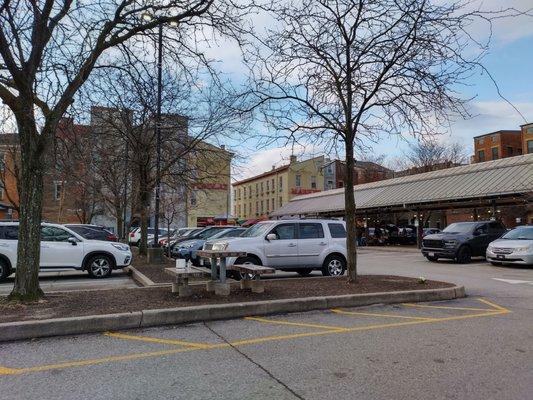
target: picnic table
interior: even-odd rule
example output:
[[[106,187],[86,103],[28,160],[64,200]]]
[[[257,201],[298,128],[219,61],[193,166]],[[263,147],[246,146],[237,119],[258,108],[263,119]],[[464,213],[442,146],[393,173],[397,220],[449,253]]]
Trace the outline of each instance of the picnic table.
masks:
[[[210,258],[210,269],[202,267],[189,267],[184,269],[170,268],[164,270],[176,278],[176,282],[172,284],[172,292],[177,293],[181,297],[191,296],[192,292],[189,282],[189,278],[211,278],[206,283],[206,291],[215,291],[215,294],[226,296],[230,294],[230,285],[226,281],[226,270],[238,271],[244,274],[240,284],[241,289],[249,289],[253,292],[261,294],[264,290],[264,284],[260,279],[261,274],[271,274],[276,271],[272,268],[250,264],[238,264],[227,267],[227,257],[241,257],[246,256],[246,252],[217,251],[211,250],[203,250],[198,252],[198,257]],[[217,260],[221,261],[217,266]]]

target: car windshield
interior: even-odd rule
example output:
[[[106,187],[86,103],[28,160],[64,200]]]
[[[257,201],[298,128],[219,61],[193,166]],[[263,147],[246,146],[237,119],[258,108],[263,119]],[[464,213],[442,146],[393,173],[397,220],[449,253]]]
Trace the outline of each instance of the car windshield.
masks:
[[[502,235],[502,239],[513,240],[533,240],[533,227],[519,227],[507,232],[503,237]]]
[[[470,233],[474,229],[475,225],[476,224],[468,223],[453,223],[448,226],[441,232],[446,233]]]
[[[253,226],[248,229],[241,234],[240,237],[256,237],[260,236],[264,234],[273,227],[275,223],[273,222],[269,222],[271,223],[260,223]]]
[[[233,231],[235,230],[233,229],[226,229],[218,232],[211,236],[210,235],[210,239],[215,239],[225,237]]]
[[[198,233],[198,234],[194,236],[199,239],[206,239],[210,238],[221,231],[221,228],[217,228],[213,227],[214,228],[207,228],[204,230]]]

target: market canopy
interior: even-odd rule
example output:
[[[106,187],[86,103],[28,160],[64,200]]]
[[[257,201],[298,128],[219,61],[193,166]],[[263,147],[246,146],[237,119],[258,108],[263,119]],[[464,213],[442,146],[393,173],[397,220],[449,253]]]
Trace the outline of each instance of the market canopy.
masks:
[[[523,196],[530,200],[533,192],[533,154],[523,155],[429,172],[354,186],[356,205],[358,212],[373,211],[384,208],[390,210],[413,209],[468,201],[491,200],[520,197],[517,201],[524,202]],[[344,188],[295,197],[270,215],[276,217],[315,214],[332,214],[345,212]]]

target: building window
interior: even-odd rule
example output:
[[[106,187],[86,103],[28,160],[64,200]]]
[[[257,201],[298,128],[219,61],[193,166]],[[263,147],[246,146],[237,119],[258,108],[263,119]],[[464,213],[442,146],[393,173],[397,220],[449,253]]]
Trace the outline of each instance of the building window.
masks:
[[[268,198],[266,201],[266,211],[268,214],[269,210],[269,204],[270,202]]]
[[[497,141],[497,135],[492,135],[491,140],[492,138],[492,143],[496,143]]]
[[[279,207],[282,207],[283,205],[283,198],[281,197],[279,197]]]
[[[317,187],[316,176],[311,176],[311,187],[312,189],[316,189]]]
[[[479,150],[478,153],[478,161],[481,162],[485,161],[485,154],[484,150]]]
[[[256,201],[255,212],[256,210],[256,215],[260,214],[259,213],[259,202]]]
[[[249,190],[249,199],[253,198],[252,197],[253,188],[254,187],[250,186],[248,192]]]
[[[509,146],[507,148],[507,156],[513,156],[513,147]]]
[[[497,160],[499,157],[498,147],[492,147],[491,150],[492,160]]]
[[[252,203],[250,203],[249,206],[249,215],[252,216]]]
[[[258,183],[256,183],[255,188],[256,193],[256,197],[260,196],[259,195],[259,187]]]
[[[279,178],[279,191],[282,191],[283,189],[283,179],[281,175]]]
[[[271,181],[271,186],[273,193],[275,190],[275,181],[273,178]]]
[[[261,200],[261,204],[260,213],[263,214],[264,212],[264,202],[265,201]]]
[[[263,194],[264,190],[264,182],[261,182],[261,196]]]
[[[197,204],[197,198],[196,191],[191,191],[190,198],[190,205],[192,206],[196,206]]]
[[[527,154],[532,154],[533,152],[533,140],[528,140],[527,143],[526,148],[527,146]]]
[[[295,176],[295,183],[296,181],[295,186],[297,187],[301,187],[301,174],[300,176],[299,174]]]
[[[238,192],[238,200],[242,199],[241,198],[241,190],[239,187]]]
[[[266,183],[266,190],[268,194],[269,191],[269,180],[267,180]]]
[[[334,188],[334,184],[332,180],[328,180],[327,183],[327,189],[330,190]]]
[[[272,198],[271,202],[272,210],[273,212],[276,208],[275,203],[275,198]]]
[[[63,183],[61,182],[56,182],[58,181],[54,182],[54,198],[56,201],[61,199],[61,193],[63,189]]]
[[[237,199],[237,191],[235,188],[234,191],[233,195],[234,199]]]
[[[484,138],[479,138],[478,140],[478,144],[481,145],[485,144],[484,143]]]
[[[529,127],[526,129],[526,133],[531,134],[533,134],[533,127]]]
[[[243,198],[245,199],[246,198],[247,188],[245,187],[243,187]]]

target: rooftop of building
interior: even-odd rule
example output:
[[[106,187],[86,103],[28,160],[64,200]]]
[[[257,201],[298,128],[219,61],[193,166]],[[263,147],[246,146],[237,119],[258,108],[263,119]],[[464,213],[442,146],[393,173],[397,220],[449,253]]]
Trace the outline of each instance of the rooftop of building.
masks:
[[[521,130],[500,130],[480,135],[476,136],[474,136],[474,139],[493,135],[498,134],[503,134],[501,133],[510,134],[514,134],[519,135],[521,134]]]

